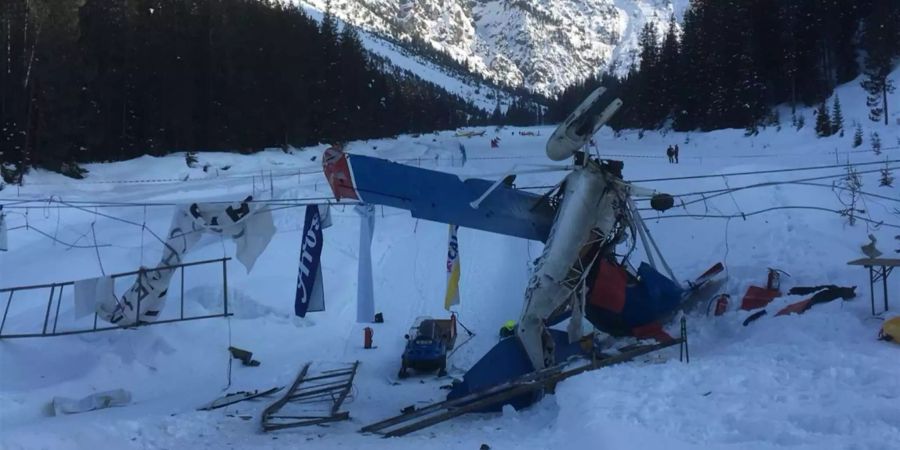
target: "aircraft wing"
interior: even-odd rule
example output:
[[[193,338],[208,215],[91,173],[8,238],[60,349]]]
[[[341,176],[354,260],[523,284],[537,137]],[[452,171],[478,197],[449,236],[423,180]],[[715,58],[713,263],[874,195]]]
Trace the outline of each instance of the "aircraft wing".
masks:
[[[553,222],[555,211],[540,195],[518,190],[502,184],[483,200],[477,209],[469,205],[490,188],[493,182],[481,179],[468,179],[464,181],[452,174],[404,165],[377,158],[348,154],[330,148],[323,157],[324,173],[337,199],[355,199],[365,203],[385,205],[410,211],[413,217],[487,231],[539,241],[546,241]]]

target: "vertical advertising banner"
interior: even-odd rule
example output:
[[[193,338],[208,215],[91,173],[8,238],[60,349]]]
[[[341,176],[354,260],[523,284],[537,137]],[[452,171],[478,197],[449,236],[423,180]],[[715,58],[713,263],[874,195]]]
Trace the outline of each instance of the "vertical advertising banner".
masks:
[[[460,301],[459,294],[460,265],[457,233],[459,226],[451,224],[449,227],[449,235],[446,267],[447,273],[447,285],[444,302],[444,308],[449,311],[452,305],[458,305]]]

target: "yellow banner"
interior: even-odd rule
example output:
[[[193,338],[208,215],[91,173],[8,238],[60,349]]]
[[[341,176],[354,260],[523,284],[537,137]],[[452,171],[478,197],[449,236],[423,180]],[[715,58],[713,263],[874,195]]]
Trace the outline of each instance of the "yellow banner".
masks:
[[[447,260],[446,269],[447,267],[447,285],[444,303],[445,309],[449,311],[452,305],[458,305],[460,300],[459,295],[460,263],[459,258],[457,233],[458,225],[449,225],[449,234]]]

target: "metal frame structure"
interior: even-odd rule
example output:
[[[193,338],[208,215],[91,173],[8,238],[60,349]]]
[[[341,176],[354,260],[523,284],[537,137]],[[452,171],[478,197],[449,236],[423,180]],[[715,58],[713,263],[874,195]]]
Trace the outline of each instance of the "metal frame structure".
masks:
[[[900,259],[884,258],[878,258],[872,259],[868,258],[864,258],[848,262],[848,265],[864,266],[869,271],[871,312],[873,316],[876,315],[874,285],[877,281],[881,280],[883,285],[883,300],[884,312],[889,311],[889,306],[887,280],[894,268],[900,266]]]
[[[178,318],[146,322],[139,322],[124,327],[112,325],[98,327],[98,315],[94,314],[92,328],[64,331],[57,331],[60,310],[64,289],[71,285],[73,290],[75,281],[15,287],[0,289],[0,298],[8,293],[7,300],[0,325],[0,340],[6,339],[56,336],[90,333],[102,331],[115,330],[167,323],[231,316],[228,306],[228,299],[227,262],[231,257],[214,259],[149,268],[141,268],[135,271],[114,274],[110,276],[113,280],[136,275],[140,277],[152,272],[169,269],[181,269],[180,278],[180,309]],[[185,317],[184,306],[185,268],[195,266],[215,264],[222,263],[222,283],[223,299],[222,313],[197,316],[191,316]],[[38,290],[49,289],[49,294],[41,332],[35,333],[4,334],[3,329],[6,323],[11,303],[16,292]],[[52,317],[51,327],[51,313],[55,302],[55,312]],[[140,299],[138,299],[137,310],[140,310]]]
[[[306,363],[285,395],[267,407],[261,415],[261,427],[265,432],[304,426],[317,425],[349,419],[349,412],[339,410],[350,393],[359,363],[358,361],[344,367],[330,370],[324,370],[313,376],[309,376],[311,363]],[[282,408],[293,406],[295,411],[282,412]],[[318,406],[331,404],[326,411],[322,412]]]

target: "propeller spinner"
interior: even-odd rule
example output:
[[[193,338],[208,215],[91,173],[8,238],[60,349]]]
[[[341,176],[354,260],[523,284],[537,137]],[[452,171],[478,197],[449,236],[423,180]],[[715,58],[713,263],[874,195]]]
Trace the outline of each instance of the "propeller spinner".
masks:
[[[569,158],[580,149],[589,143],[596,131],[612,118],[612,117],[623,104],[621,100],[607,93],[605,87],[599,87],[588,96],[567,118],[554,132],[547,143],[546,152],[550,160],[559,161]]]

